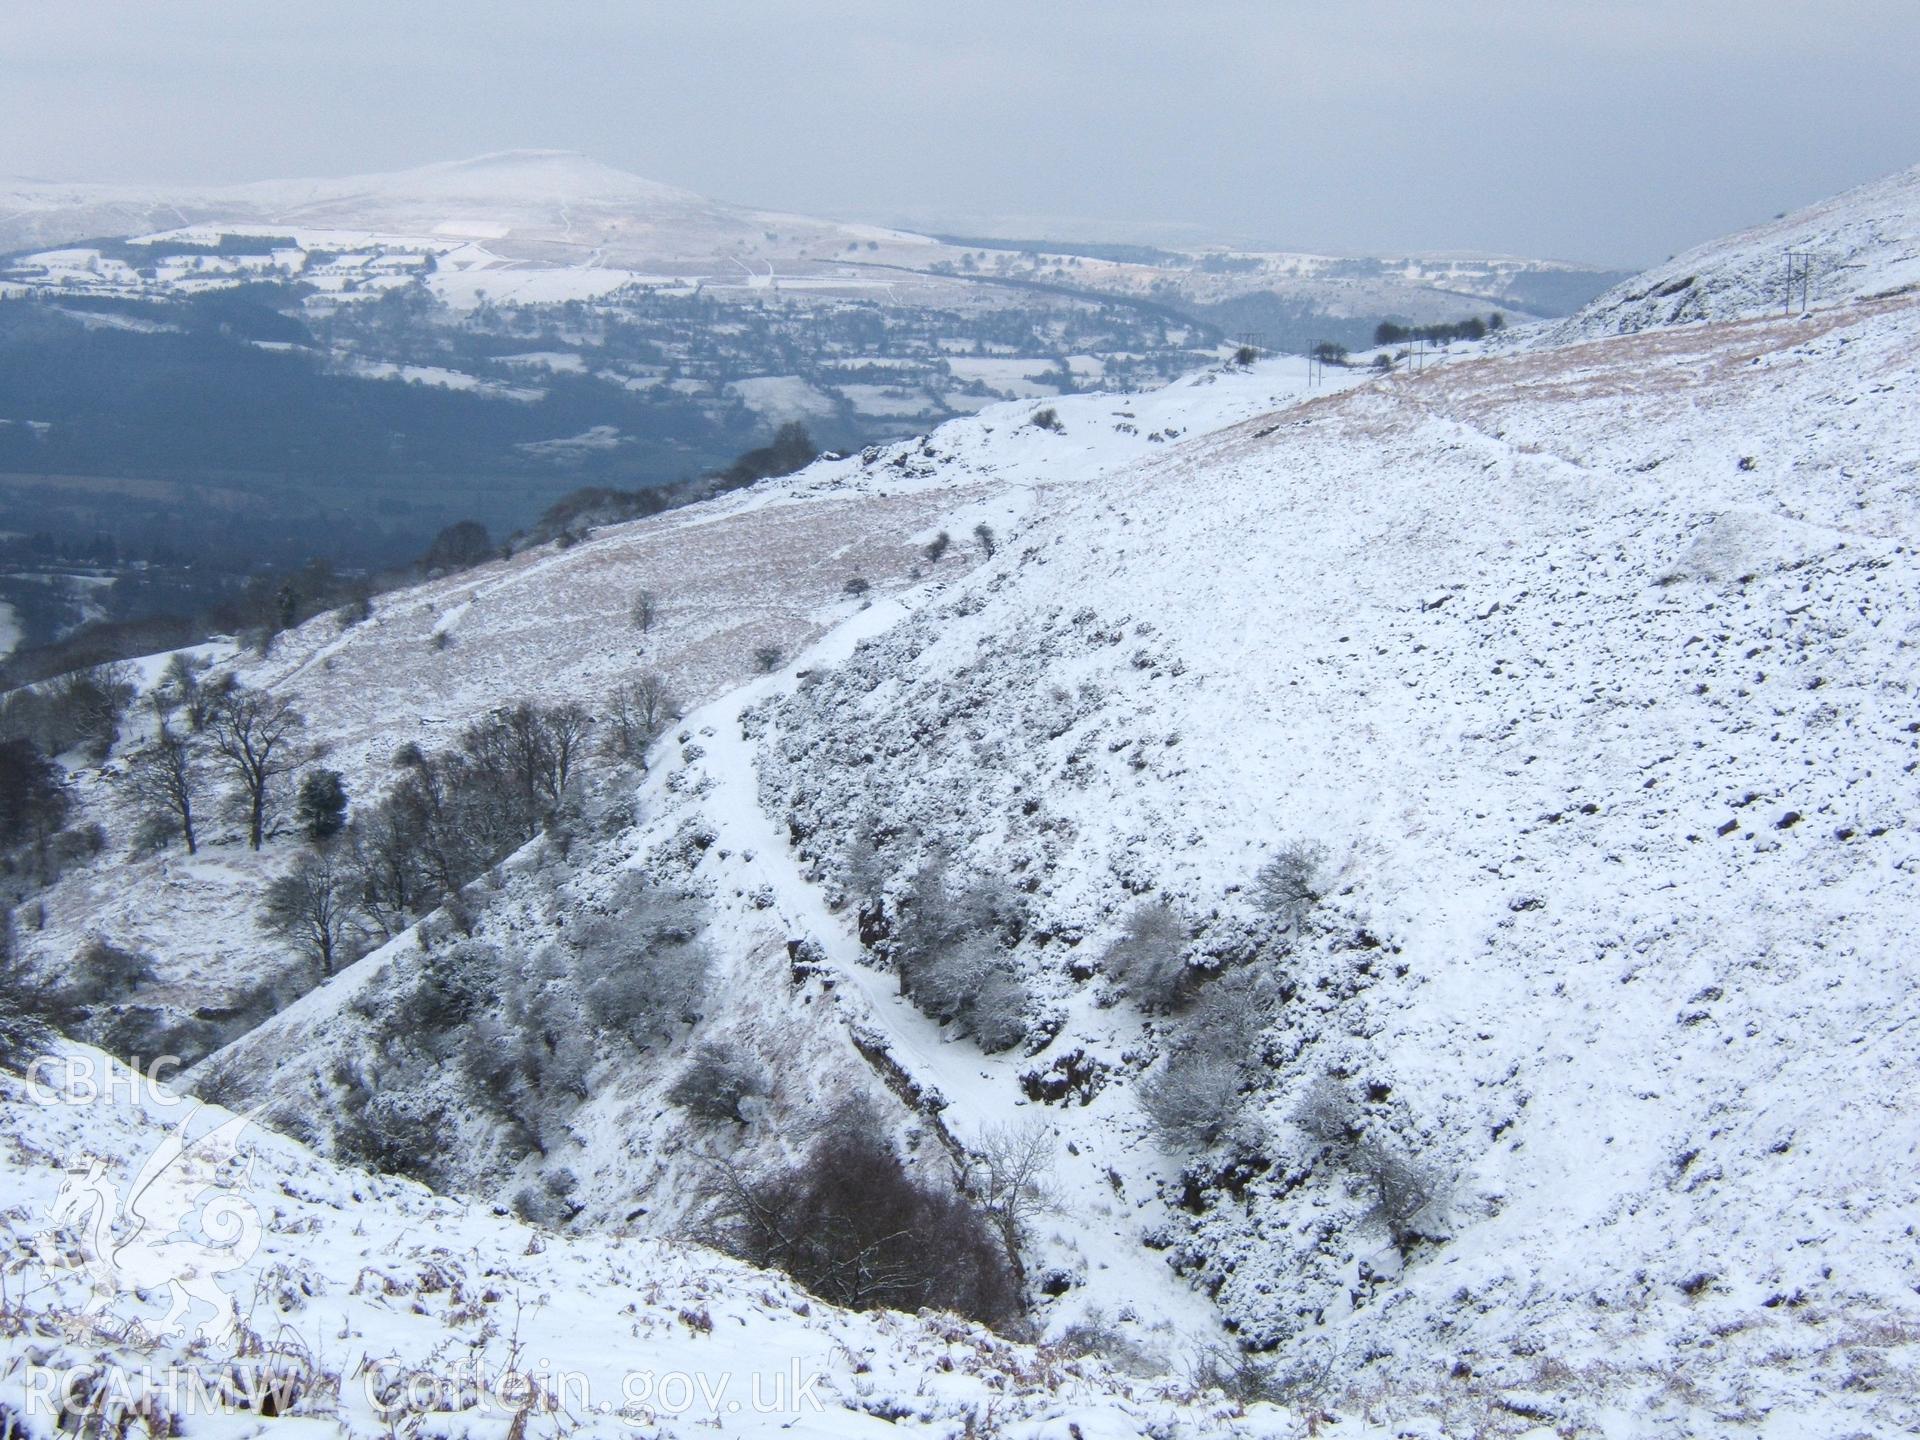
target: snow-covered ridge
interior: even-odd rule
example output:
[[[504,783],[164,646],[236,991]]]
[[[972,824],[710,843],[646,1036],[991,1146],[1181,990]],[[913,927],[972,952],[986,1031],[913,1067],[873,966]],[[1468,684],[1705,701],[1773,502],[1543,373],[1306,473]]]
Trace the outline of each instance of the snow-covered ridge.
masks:
[[[1654,326],[1768,314],[1787,315],[1868,297],[1908,291],[1920,285],[1920,166],[1915,166],[1742,232],[1702,244],[1621,284],[1547,332],[1550,341],[1630,332]]]

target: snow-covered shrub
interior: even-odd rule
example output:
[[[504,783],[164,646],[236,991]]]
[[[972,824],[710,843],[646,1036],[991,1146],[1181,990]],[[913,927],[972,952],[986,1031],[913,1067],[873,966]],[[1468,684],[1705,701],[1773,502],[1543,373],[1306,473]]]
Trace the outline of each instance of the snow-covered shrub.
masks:
[[[623,908],[618,914],[585,923],[570,936],[573,948],[572,971],[587,1010],[598,1028],[619,1034],[642,1049],[671,1035],[676,1025],[693,1021],[705,992],[712,960],[699,938],[700,920],[691,901],[638,888],[627,892]]]
[[[155,975],[152,957],[115,944],[103,936],[95,935],[74,955],[67,983],[63,988],[63,999],[67,1005],[81,1009],[124,1000]]]
[[[396,1015],[414,1034],[449,1031],[466,1023],[494,1005],[497,992],[496,973],[500,964],[499,953],[483,943],[464,943],[430,952],[417,965],[413,987],[394,1007]]]
[[[0,906],[0,1068],[21,1070],[33,1060],[51,1039],[44,988],[33,974],[18,948],[11,911]]]
[[[45,755],[54,756],[76,748],[96,763],[106,758],[119,736],[121,722],[136,692],[132,667],[116,662],[64,674],[44,682],[10,691],[0,703],[0,739],[27,738]]]
[[[1026,985],[1003,964],[992,968],[981,980],[963,1017],[963,1029],[989,1054],[1008,1049],[1026,1040],[1031,1028],[1028,1017],[1030,998]]]
[[[1189,1382],[1196,1391],[1216,1390],[1242,1406],[1258,1403],[1281,1404],[1291,1398],[1292,1388],[1285,1381],[1277,1364],[1271,1360],[1224,1347],[1212,1347],[1198,1353],[1189,1370]]]
[[[1316,1079],[1296,1107],[1292,1118],[1304,1132],[1328,1146],[1331,1156],[1351,1173],[1372,1202],[1369,1214],[1383,1224],[1395,1245],[1404,1251],[1415,1237],[1414,1222],[1434,1203],[1444,1186],[1440,1170],[1412,1154],[1404,1144],[1367,1125],[1367,1118],[1346,1090],[1328,1077]]]
[[[379,1086],[369,1080],[360,1066],[344,1059],[335,1064],[331,1075],[338,1099],[338,1113],[332,1128],[333,1153],[366,1167],[406,1175],[430,1184],[439,1176],[444,1129],[444,1107],[417,1092]]]
[[[460,1065],[476,1099],[509,1127],[509,1138],[545,1152],[564,1131],[566,1119],[588,1092],[586,1078],[593,1061],[592,1031],[556,957],[538,957],[529,972],[502,986],[500,1013],[480,1015],[462,1031]]]
[[[1231,1126],[1241,1108],[1243,1081],[1241,1066],[1230,1058],[1198,1049],[1169,1055],[1162,1068],[1140,1086],[1140,1102],[1168,1148],[1179,1150],[1201,1149],[1214,1144]]]
[[[1127,916],[1120,937],[1109,946],[1100,965],[1108,980],[1144,1009],[1169,1009],[1176,1002],[1186,970],[1185,953],[1188,937],[1185,924],[1165,899],[1139,903]]]
[[[1198,992],[1168,1044],[1166,1061],[1140,1088],[1141,1103],[1170,1150],[1191,1150],[1211,1146],[1229,1131],[1241,1110],[1249,1083],[1259,1075],[1259,1040],[1274,1003],[1272,978],[1257,970],[1242,970],[1208,984]]]
[[[522,1186],[513,1197],[513,1210],[519,1218],[530,1223],[550,1227],[559,1225],[572,1218],[582,1207],[570,1197],[579,1184],[572,1169],[562,1167],[542,1174],[538,1182]]]
[[[953,1025],[958,1033],[972,1037],[988,1054],[1008,1048],[1026,1038],[1028,993],[991,933],[973,933],[925,956],[907,974],[906,991],[917,1007],[936,1020]]]
[[[944,1024],[962,1020],[974,994],[993,968],[997,949],[990,934],[974,934],[960,939],[919,959],[908,974],[906,992],[920,1010]]]
[[[695,1116],[712,1121],[744,1121],[743,1103],[768,1094],[771,1086],[763,1068],[736,1045],[723,1041],[710,1041],[699,1046],[670,1089],[667,1098]]]
[[[1442,1181],[1437,1171],[1398,1146],[1370,1136],[1352,1147],[1348,1154],[1348,1163],[1365,1185],[1373,1202],[1372,1213],[1386,1228],[1394,1244],[1404,1252],[1416,1237],[1415,1221],[1439,1196]]]
[[[1293,928],[1301,926],[1321,900],[1325,889],[1326,847],[1316,842],[1302,841],[1283,846],[1256,872],[1252,889],[1254,901],[1260,909]]]
[[[1351,1143],[1359,1132],[1359,1112],[1349,1095],[1333,1079],[1322,1076],[1310,1085],[1293,1112],[1293,1120],[1310,1136],[1324,1143],[1337,1145]]]
[[[1010,1047],[1026,1037],[1028,995],[1001,940],[1022,926],[1020,899],[1005,886],[983,877],[955,886],[945,855],[937,852],[916,872],[901,901],[889,947],[905,994],[925,1013],[976,1039],[989,1052]]]

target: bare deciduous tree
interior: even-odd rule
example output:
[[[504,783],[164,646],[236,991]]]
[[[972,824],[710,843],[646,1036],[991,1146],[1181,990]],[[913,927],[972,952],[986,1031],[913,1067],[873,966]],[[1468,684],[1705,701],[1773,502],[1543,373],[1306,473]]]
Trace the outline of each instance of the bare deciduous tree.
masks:
[[[649,589],[640,589],[635,595],[630,608],[630,619],[633,626],[644,634],[650,632],[659,616],[659,599],[655,592]]]
[[[269,884],[262,909],[262,922],[266,929],[291,941],[326,977],[333,974],[343,957],[350,960],[359,935],[350,896],[347,871],[336,865],[331,852],[321,851],[304,855],[292,870]]]
[[[227,760],[247,806],[249,843],[256,852],[263,843],[271,791],[275,781],[297,769],[304,759],[295,737],[306,721],[289,700],[259,691],[237,689],[227,695],[207,721],[215,750]]]
[[[1024,1292],[1026,1278],[1020,1250],[1027,1228],[1037,1217],[1058,1211],[1060,1202],[1047,1183],[1053,1167],[1054,1139],[1045,1123],[1033,1122],[1023,1126],[998,1126],[985,1131],[973,1150],[966,1180],[972,1198],[997,1231],[1019,1288]]]
[[[607,746],[619,759],[641,759],[648,744],[680,714],[664,676],[650,670],[617,688],[609,700]]]
[[[129,772],[133,793],[145,808],[178,826],[190,855],[197,853],[194,807],[204,785],[204,772],[197,749],[188,736],[175,733],[167,723],[166,708],[156,702],[156,738],[132,755]]]

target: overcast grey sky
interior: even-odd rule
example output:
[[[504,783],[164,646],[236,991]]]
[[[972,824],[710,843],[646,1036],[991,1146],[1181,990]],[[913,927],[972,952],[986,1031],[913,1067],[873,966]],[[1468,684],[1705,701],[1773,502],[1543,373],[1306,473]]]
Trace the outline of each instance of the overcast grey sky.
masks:
[[[1039,222],[1088,235],[1126,225],[1186,224],[1205,234],[1355,251],[1478,248],[1633,265],[1920,160],[1920,4],[1915,0],[1186,0],[951,0],[683,0],[677,4],[512,0],[10,0],[0,18],[0,171],[63,179],[207,182],[390,169],[506,148],[570,148],[659,180],[754,205],[877,220]]]

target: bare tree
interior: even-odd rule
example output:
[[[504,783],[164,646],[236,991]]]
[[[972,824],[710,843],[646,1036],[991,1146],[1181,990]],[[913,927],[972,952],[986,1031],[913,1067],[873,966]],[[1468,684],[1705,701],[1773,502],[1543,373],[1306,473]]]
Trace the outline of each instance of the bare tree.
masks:
[[[763,644],[753,649],[752,656],[755,668],[759,673],[769,674],[778,669],[784,661],[784,651],[776,644]]]
[[[983,520],[974,527],[973,533],[984,554],[985,558],[990,559],[995,555],[997,547],[997,539],[991,526]]]
[[[335,864],[331,851],[304,854],[292,870],[269,884],[262,909],[262,924],[271,932],[288,939],[327,976],[332,975],[343,955],[348,959],[359,934],[350,901],[349,872]]]
[[[550,756],[550,771],[555,802],[565,792],[572,778],[584,748],[586,733],[592,722],[589,714],[579,702],[568,701],[544,710],[544,719]]]
[[[664,677],[657,672],[648,671],[617,688],[609,701],[607,746],[621,759],[639,759],[650,742],[681,713]]]
[[[973,1151],[966,1179],[971,1198],[996,1229],[1018,1286],[1024,1294],[1025,1274],[1020,1248],[1030,1223],[1042,1215],[1059,1211],[1059,1200],[1047,1183],[1052,1170],[1054,1142],[1046,1124],[1035,1121],[1023,1126],[998,1126],[985,1131]]]
[[[654,591],[647,589],[642,589],[636,592],[630,608],[630,619],[633,626],[644,634],[651,631],[659,615],[659,599]]]
[[[166,707],[156,701],[156,731],[154,740],[132,755],[129,774],[134,795],[146,809],[177,825],[190,855],[197,853],[195,822],[195,803],[204,786],[204,772],[196,746],[188,736],[174,732],[167,723]]]
[[[237,689],[229,694],[207,720],[215,750],[226,759],[247,805],[249,844],[256,852],[262,845],[271,790],[275,782],[299,767],[303,758],[294,737],[306,722],[288,699],[257,691]]]

